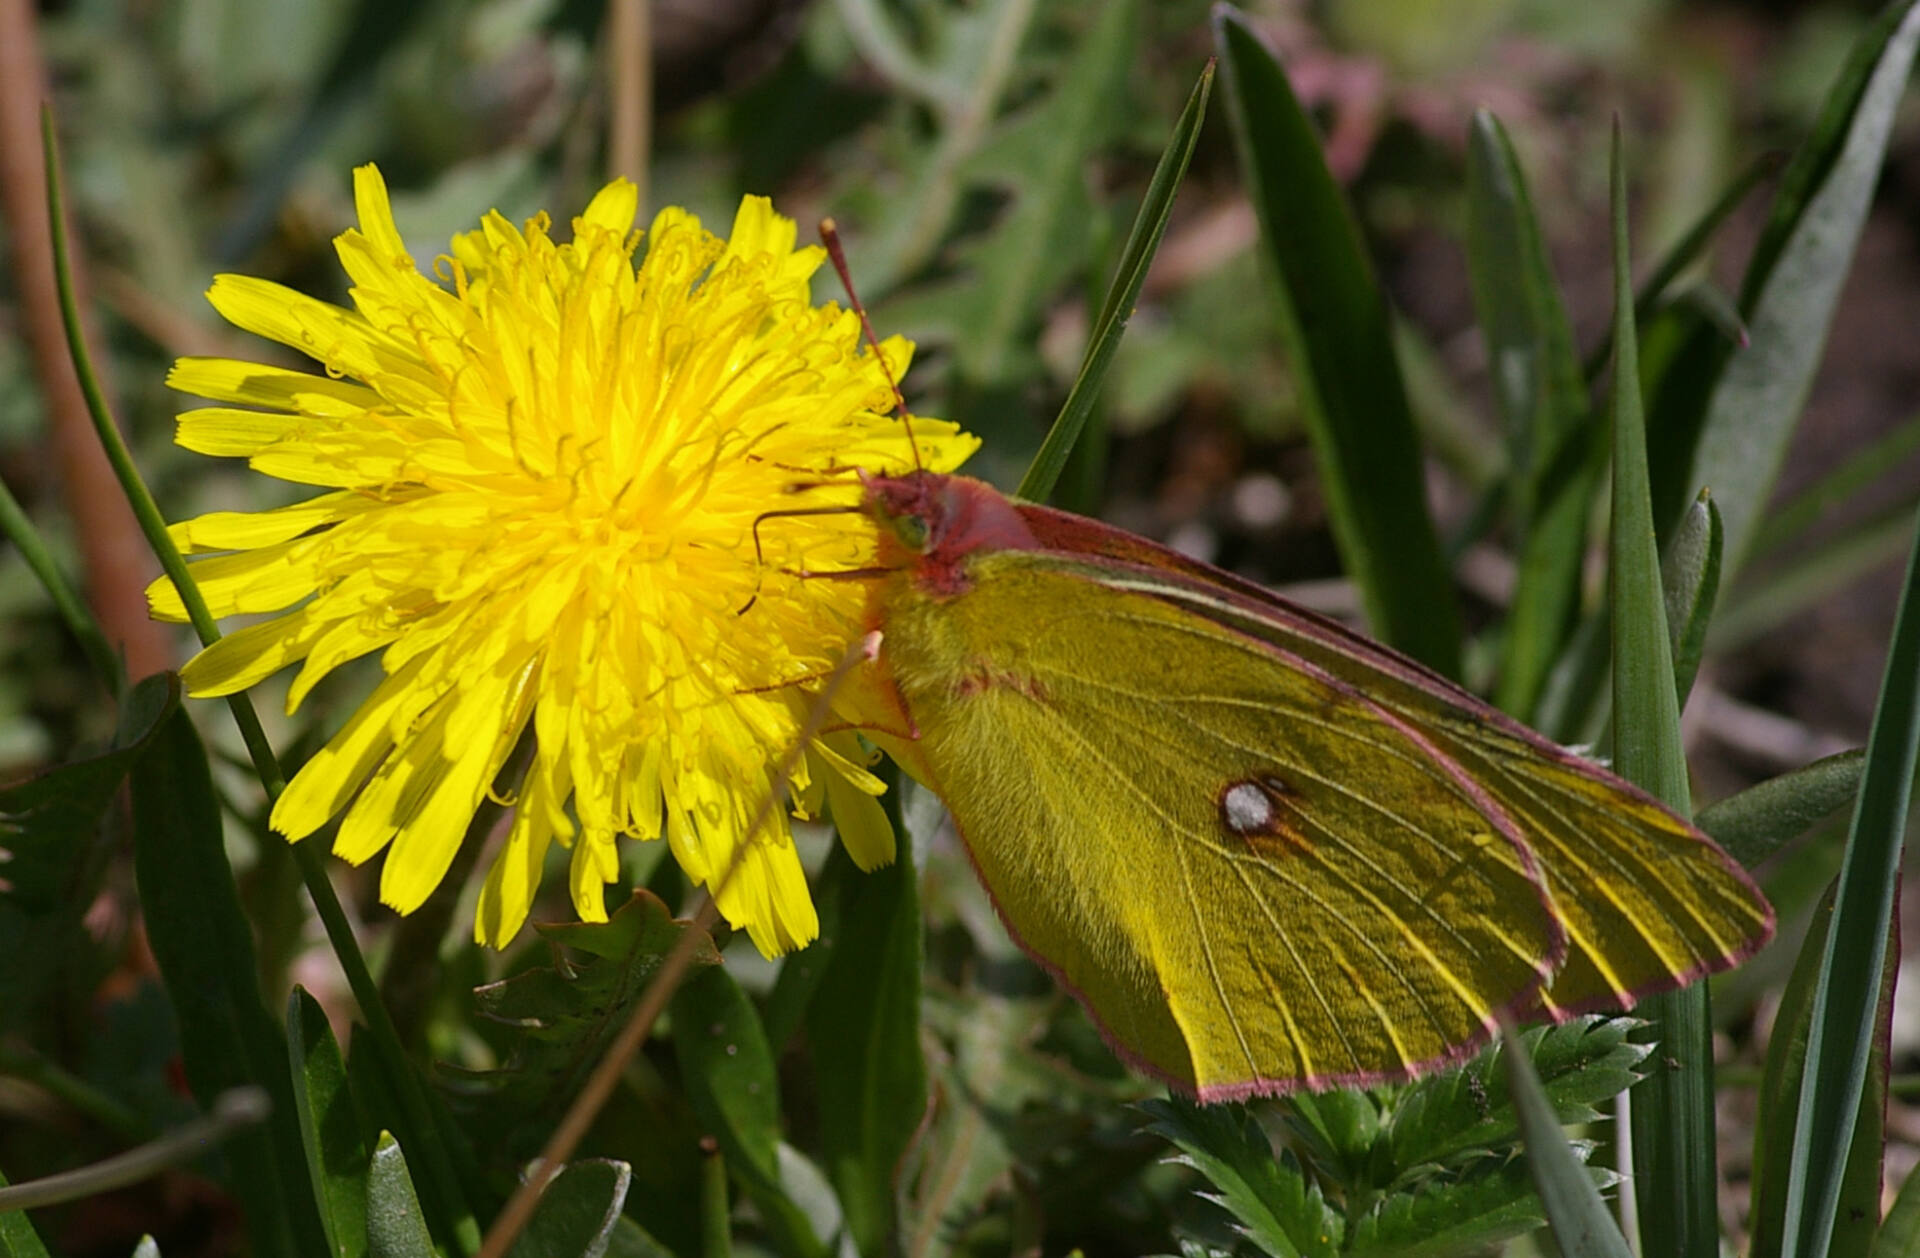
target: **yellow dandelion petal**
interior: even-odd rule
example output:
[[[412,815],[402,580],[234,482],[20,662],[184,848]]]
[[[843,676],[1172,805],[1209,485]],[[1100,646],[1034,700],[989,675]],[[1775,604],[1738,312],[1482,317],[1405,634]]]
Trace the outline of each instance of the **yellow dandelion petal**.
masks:
[[[869,353],[851,312],[810,303],[809,284],[825,257],[763,198],[744,198],[725,241],[675,207],[635,233],[636,188],[613,181],[572,220],[572,240],[557,244],[544,214],[517,226],[495,212],[453,239],[429,277],[409,252],[378,170],[367,166],[353,176],[359,224],[335,240],[353,300],[345,310],[260,279],[220,275],[208,298],[230,321],[314,358],[316,373],[210,358],[181,359],[169,383],[212,403],[181,415],[178,442],[323,491],[306,502],[259,513],[218,512],[173,526],[214,613],[279,613],[207,648],[184,672],[194,694],[226,693],[297,663],[289,710],[340,664],[374,655],[386,677],[275,802],[272,826],[296,840],[339,818],[335,852],[353,862],[384,852],[381,898],[406,912],[443,880],[474,813],[524,733],[533,745],[507,840],[481,891],[475,938],[501,946],[526,922],[554,842],[572,849],[567,887],[581,919],[603,919],[607,886],[621,879],[620,841],[664,839],[690,878],[715,890],[721,912],[770,956],[806,944],[819,927],[784,809],[747,834],[834,661],[865,630],[860,582],[808,580],[802,573],[871,567],[878,547],[857,474],[953,469],[978,443],[940,420],[897,421],[890,381],[905,372],[912,345],[896,337]],[[807,813],[829,808],[863,868],[892,859],[893,843],[856,739],[822,738],[783,791]],[[156,616],[182,618],[179,594],[163,579],[148,592]]]

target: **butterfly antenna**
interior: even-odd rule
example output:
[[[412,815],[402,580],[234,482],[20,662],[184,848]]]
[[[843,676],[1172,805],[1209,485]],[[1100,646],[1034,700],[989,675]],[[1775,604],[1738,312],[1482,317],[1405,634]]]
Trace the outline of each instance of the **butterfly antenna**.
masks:
[[[897,413],[906,431],[917,471],[923,470],[917,445],[913,440],[910,416],[900,389],[890,370],[867,312],[856,291],[834,220],[828,216],[820,221],[819,233],[848,297],[851,307],[858,317],[866,340],[894,397]]]

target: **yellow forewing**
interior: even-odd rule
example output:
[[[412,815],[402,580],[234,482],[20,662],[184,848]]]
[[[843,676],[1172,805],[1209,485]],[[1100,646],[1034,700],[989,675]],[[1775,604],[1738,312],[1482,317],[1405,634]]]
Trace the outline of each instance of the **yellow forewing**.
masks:
[[[1500,1012],[1530,1009],[1567,948],[1518,816],[1481,786],[1452,738],[1381,704],[1344,669],[1289,655],[1272,640],[1045,552],[1005,549],[970,556],[964,594],[929,594],[905,571],[888,581],[883,662],[920,737],[902,753],[946,800],[1010,929],[1078,993],[1118,1047],[1136,1063],[1207,1098],[1402,1077],[1459,1056],[1484,1040]]]

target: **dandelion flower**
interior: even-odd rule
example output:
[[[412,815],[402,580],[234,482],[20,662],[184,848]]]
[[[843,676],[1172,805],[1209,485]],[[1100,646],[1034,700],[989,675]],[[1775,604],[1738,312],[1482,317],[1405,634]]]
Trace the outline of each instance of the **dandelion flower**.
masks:
[[[867,353],[856,314],[810,301],[809,280],[823,259],[764,198],[746,197],[724,242],[675,207],[655,216],[636,266],[635,186],[614,181],[575,219],[570,243],[555,243],[543,214],[519,228],[492,212],[424,276],[403,246],[377,169],[354,172],[359,225],[335,242],[353,286],[348,310],[253,277],[217,276],[208,299],[231,323],[310,355],[324,375],[222,359],[183,358],[168,377],[174,388],[222,403],[180,415],[179,444],[325,491],[293,506],[252,513],[213,513],[172,526],[191,567],[215,616],[274,613],[204,649],[183,671],[193,695],[228,695],[296,662],[289,712],[329,670],[377,651],[385,679],[286,788],[270,815],[274,829],[297,841],[342,815],[333,850],[356,864],[386,849],[380,898],[402,914],[417,908],[444,877],[475,811],[524,732],[534,739],[510,834],[481,892],[475,937],[499,946],[524,924],[552,841],[571,847],[570,892],[582,920],[604,920],[603,887],[618,876],[618,838],[665,839],[690,878],[712,886],[739,859],[718,900],[723,914],[770,956],[810,941],[818,923],[784,817],[751,839],[744,833],[808,714],[809,688],[860,634],[861,585],[799,575],[871,565],[877,534],[858,511],[761,518],[774,510],[858,505],[857,468],[883,473],[956,466],[977,444],[948,424],[916,419],[910,436],[893,417],[889,377],[904,371],[912,346],[898,337]],[[892,858],[892,835],[873,825],[874,781],[848,737],[817,739],[790,788],[798,801],[832,800],[849,850],[864,867]],[[163,578],[148,593],[157,617],[185,619],[180,594]]]

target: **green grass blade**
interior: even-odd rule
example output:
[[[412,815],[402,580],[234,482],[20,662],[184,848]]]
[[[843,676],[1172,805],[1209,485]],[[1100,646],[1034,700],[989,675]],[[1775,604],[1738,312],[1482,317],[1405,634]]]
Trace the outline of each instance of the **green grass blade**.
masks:
[[[1826,1258],[1842,1189],[1842,1177],[1867,1076],[1874,1035],[1874,1017],[1885,959],[1882,945],[1891,921],[1916,757],[1920,752],[1920,565],[1920,546],[1916,546],[1910,561],[1867,751],[1867,761],[1842,864],[1834,913],[1812,1009],[1806,1073],[1811,1085],[1802,1090],[1794,1127],[1795,1154],[1787,1186],[1783,1254],[1788,1258]]]
[[[911,845],[897,812],[898,787],[885,797],[896,834],[901,836],[894,864],[864,875],[850,868],[840,882],[838,937],[805,1020],[819,1103],[821,1155],[859,1253],[870,1256],[888,1253],[896,1232],[894,1174],[925,1114],[928,1083],[920,1041],[922,925]],[[851,862],[843,848],[836,847],[831,860]]]
[[[1611,169],[1615,296],[1615,358],[1613,404],[1613,493],[1610,578],[1613,662],[1614,768],[1683,814],[1690,812],[1689,784],[1681,745],[1674,668],[1651,508],[1627,234],[1625,175],[1616,123]],[[1640,1009],[1659,1045],[1646,1080],[1632,1093],[1632,1129],[1641,1243],[1646,1253],[1681,1258],[1717,1258],[1718,1242],[1711,1044],[1705,983],[1648,1000]]]
[[[1719,587],[1722,562],[1724,533],[1720,517],[1708,491],[1702,490],[1682,519],[1669,544],[1662,568],[1663,591],[1674,659],[1676,693],[1683,706],[1698,672]]]
[[[1750,1258],[1779,1258],[1784,1246],[1784,1219],[1793,1163],[1800,1151],[1792,1139],[1793,1116],[1805,1085],[1806,1054],[1811,1034],[1812,1007],[1826,938],[1833,917],[1835,889],[1831,884],[1823,893],[1777,1010],[1760,1087],[1754,1138]],[[1875,1013],[1876,1036],[1867,1089],[1863,1090],[1856,1118],[1856,1132],[1841,1179],[1840,1210],[1833,1238],[1833,1252],[1848,1255],[1864,1253],[1879,1211],[1886,1095],[1886,1037],[1891,1009],[1893,968],[1884,968]],[[1892,932],[1885,943],[1891,960],[1899,943]]]
[[[1592,1174],[1568,1141],[1557,1114],[1533,1068],[1527,1048],[1510,1028],[1504,1031],[1501,1052],[1530,1172],[1562,1258],[1632,1258],[1631,1251],[1591,1178]]]
[[[286,1022],[295,1103],[307,1169],[329,1243],[328,1253],[349,1258],[367,1253],[367,1175],[370,1156],[363,1133],[364,1123],[349,1087],[344,1060],[323,1010],[310,994],[297,986],[289,998]]]
[[[1520,555],[1496,703],[1523,718],[1530,714],[1554,662],[1576,623],[1589,508],[1599,469],[1589,442],[1574,438],[1590,428],[1589,405],[1573,336],[1518,159],[1499,121],[1483,109],[1475,115],[1469,138],[1467,181],[1467,253],[1475,303],[1506,433],[1511,524]]]
[[[1166,226],[1177,190],[1189,163],[1204,120],[1215,72],[1210,61],[1198,80],[1158,162],[1121,255],[1115,276],[1097,317],[1078,374],[1058,416],[1015,493],[1030,502],[1048,500],[1082,432],[1109,369]]]
[[[1421,455],[1393,345],[1388,308],[1343,193],[1327,168],[1316,129],[1296,98],[1283,70],[1241,15],[1225,5],[1215,10],[1214,35],[1244,178],[1261,223],[1263,249],[1278,282],[1276,308],[1341,557],[1359,589],[1375,634],[1447,676],[1459,676],[1461,631],[1457,602],[1426,505]]]
[[[258,994],[252,937],[226,857],[221,816],[205,754],[189,719],[176,706],[131,774],[135,870],[151,946],[177,1017],[185,1075],[198,1102],[210,1112],[223,1091],[250,1084],[266,1090],[274,1110],[265,1124],[234,1136],[230,1149],[231,1181],[244,1211],[254,1254],[300,1256],[326,1252],[327,1238],[310,1189],[284,1038]],[[178,687],[178,680],[169,674],[138,686]]]
[[[1698,826],[1746,867],[1752,869],[1784,846],[1855,800],[1865,761],[1864,752],[1849,750],[1761,783],[1704,809],[1696,819]]]
[[[1728,570],[1738,572],[1747,555],[1822,353],[1837,300],[1878,181],[1888,141],[1920,41],[1920,9],[1905,3],[1891,7],[1862,37],[1847,71],[1830,95],[1822,123],[1785,176],[1772,219],[1748,269],[1740,306],[1752,335],[1749,346],[1727,359],[1702,420],[1690,484],[1712,486],[1725,520]]]

